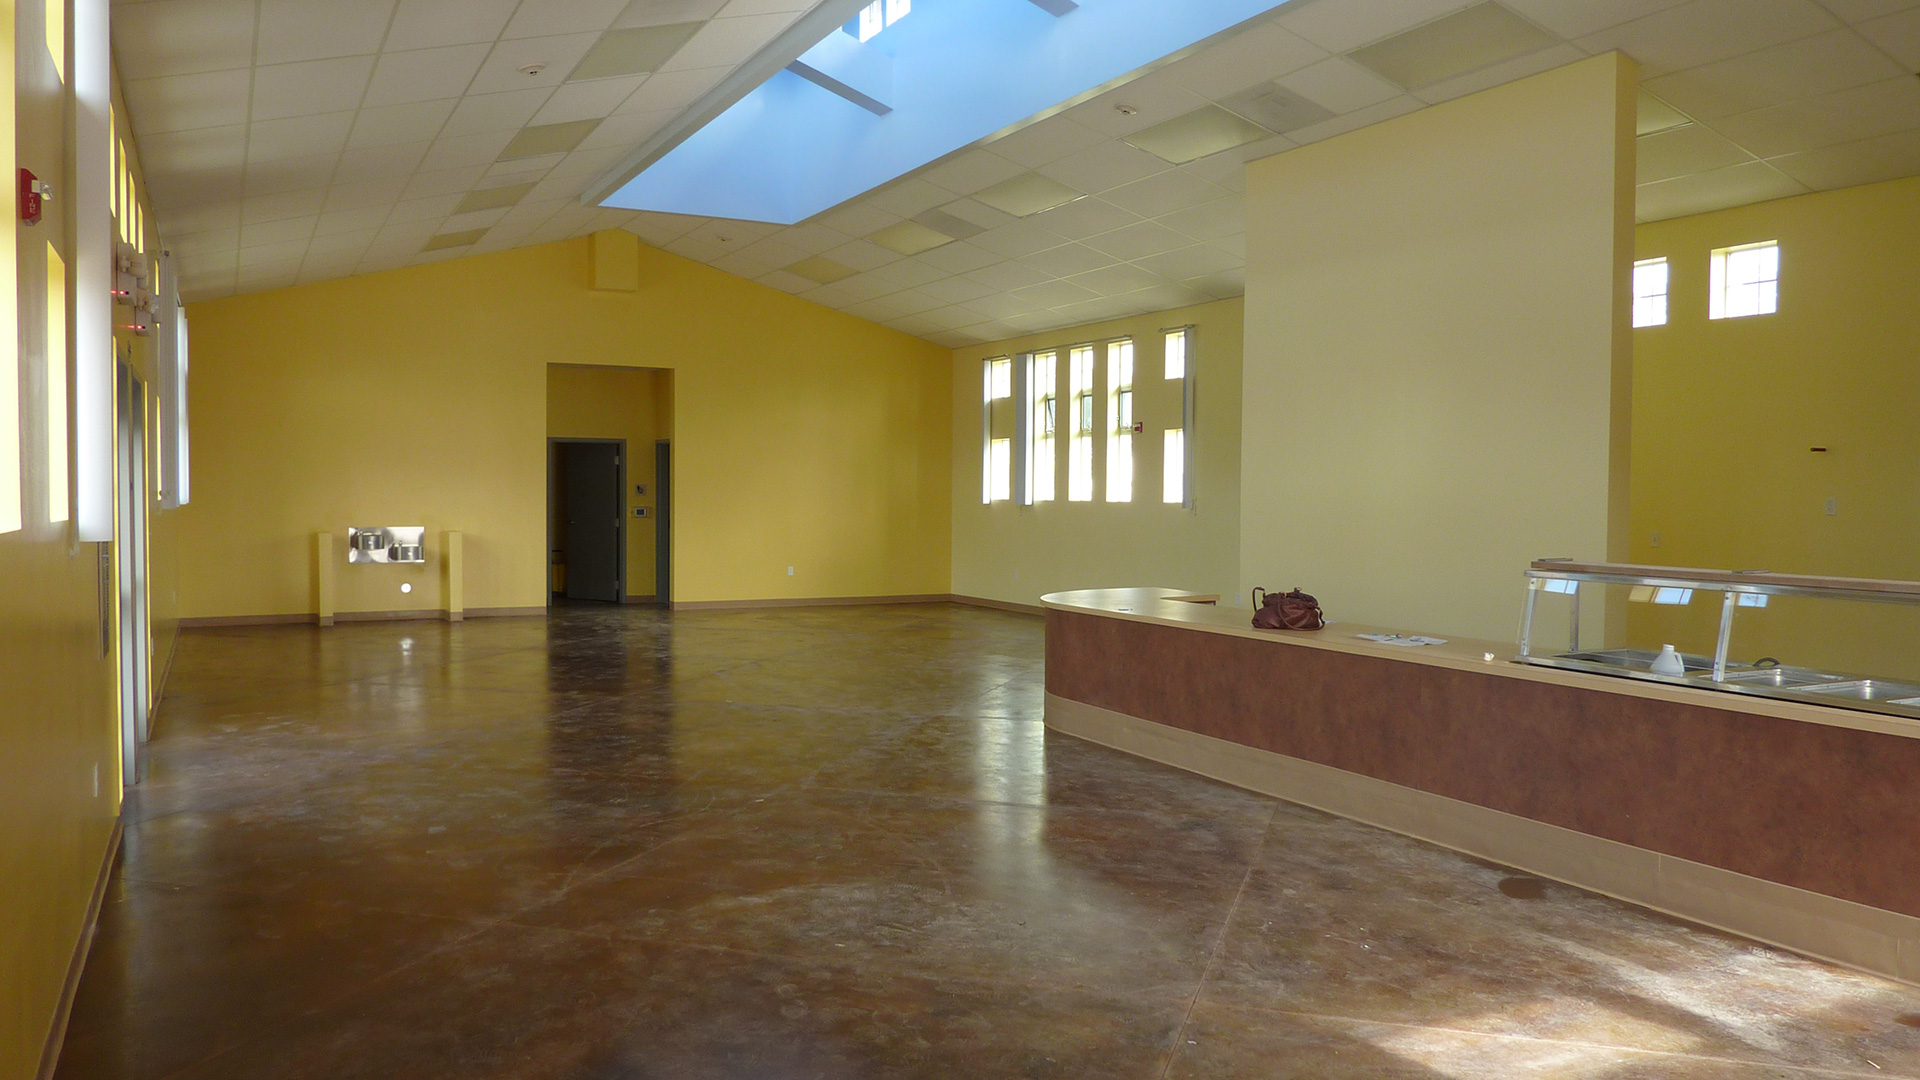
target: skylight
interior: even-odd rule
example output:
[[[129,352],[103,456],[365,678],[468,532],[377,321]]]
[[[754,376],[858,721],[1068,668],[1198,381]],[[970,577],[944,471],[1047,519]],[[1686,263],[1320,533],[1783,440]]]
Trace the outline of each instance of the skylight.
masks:
[[[1286,0],[974,0],[876,0],[846,24],[703,127],[649,163],[602,203],[609,207],[792,224],[826,210],[952,152],[1130,75],[1142,68],[1272,10]]]

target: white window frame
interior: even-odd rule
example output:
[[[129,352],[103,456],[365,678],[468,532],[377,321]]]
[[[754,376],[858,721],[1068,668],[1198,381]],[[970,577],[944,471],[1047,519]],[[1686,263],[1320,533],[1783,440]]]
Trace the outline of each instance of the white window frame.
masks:
[[[1636,261],[1633,265],[1632,284],[1632,327],[1642,328],[1666,325],[1669,320],[1671,273],[1669,260],[1664,256]]]
[[[1776,239],[1712,250],[1710,258],[1709,320],[1717,320],[1777,314],[1780,275],[1779,244]],[[1755,259],[1744,258],[1750,253],[1766,253]]]

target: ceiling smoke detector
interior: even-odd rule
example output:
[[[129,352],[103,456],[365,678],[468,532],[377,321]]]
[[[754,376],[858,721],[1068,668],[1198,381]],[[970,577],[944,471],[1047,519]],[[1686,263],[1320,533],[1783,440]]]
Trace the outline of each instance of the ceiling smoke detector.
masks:
[[[1122,116],[1132,116],[1137,114],[1139,110],[1136,106],[1124,103],[1120,103],[1113,106],[1115,112]]]
[[[521,73],[530,77],[536,77],[543,73],[547,66],[546,62],[537,62],[523,66],[518,69]]]

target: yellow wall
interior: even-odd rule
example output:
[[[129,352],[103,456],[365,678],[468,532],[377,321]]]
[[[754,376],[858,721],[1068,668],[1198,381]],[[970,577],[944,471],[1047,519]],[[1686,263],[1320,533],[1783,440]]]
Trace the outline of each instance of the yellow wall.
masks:
[[[1920,325],[1920,178],[1910,178],[1645,225],[1638,229],[1638,258],[1668,257],[1672,274],[1669,325],[1635,330],[1632,550],[1634,560],[1670,565],[1770,569],[1787,572],[1920,580],[1920,367],[1915,364]],[[1920,659],[1911,655],[1920,617],[1909,609],[1847,604],[1816,608],[1801,602],[1738,615],[1733,655],[1738,660],[1768,653],[1786,661],[1882,674],[1920,675]],[[1706,319],[1709,251],[1770,238],[1781,243],[1780,304],[1774,315],[1715,321]],[[1689,645],[1710,640],[1718,605],[1702,596],[1683,622],[1673,611],[1635,610],[1635,632]],[[1827,499],[1836,500],[1837,515],[1824,512]]]
[[[949,351],[651,248],[641,248],[638,292],[589,291],[586,238],[194,305],[194,498],[181,519],[181,606],[186,618],[311,612],[311,533],[359,524],[421,525],[466,533],[466,609],[535,607],[546,603],[545,379],[551,363],[673,369],[675,600],[689,601],[945,593],[950,562]],[[438,566],[424,568],[341,566],[337,578],[339,612],[440,608]]]
[[[1616,384],[1624,393],[1629,357],[1622,299],[1631,255],[1632,64],[1616,54],[1590,60],[1249,164],[1246,202],[1249,244],[1243,416],[1240,586],[1301,587],[1320,596],[1330,618],[1497,639],[1515,636],[1527,563],[1542,556],[1604,557],[1609,553],[1610,500],[1624,507],[1624,429],[1613,405]]]
[[[662,375],[670,379],[672,372],[640,369],[551,365],[547,372],[547,437],[626,440],[626,594],[630,599],[655,596],[655,520],[652,516],[657,494],[655,443],[666,436],[659,433],[657,391]],[[642,519],[632,517],[632,507],[648,507],[649,517]],[[635,486],[645,486],[646,495],[637,495]]]
[[[953,591],[961,595],[1034,605],[1044,593],[1071,589],[1147,585],[1229,594],[1236,593],[1240,478],[1240,389],[1242,302],[1229,300],[1197,307],[1052,332],[958,350],[953,362]],[[1058,347],[1060,416],[1067,416],[1066,346],[1129,336],[1135,343],[1135,414],[1147,427],[1135,440],[1134,501],[1123,505],[1104,502],[1104,439],[1095,439],[1095,501],[1067,502],[1065,438],[1059,442],[1057,500],[1024,508],[1011,501],[982,504],[983,360]],[[1195,369],[1195,501],[1191,510],[1162,503],[1163,431],[1181,426],[1179,386],[1164,379],[1164,329],[1192,323],[1196,329],[1189,360]],[[1104,370],[1096,382],[1104,405]]]

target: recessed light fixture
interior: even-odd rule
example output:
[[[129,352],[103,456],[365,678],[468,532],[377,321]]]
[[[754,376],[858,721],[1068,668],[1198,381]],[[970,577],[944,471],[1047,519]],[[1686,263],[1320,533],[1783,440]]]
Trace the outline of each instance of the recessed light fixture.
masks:
[[[821,256],[813,256],[785,267],[786,271],[820,284],[831,284],[852,276],[856,273],[853,269]]]
[[[440,234],[429,239],[422,249],[423,253],[468,246],[478,242],[488,230],[482,228],[452,233]]]
[[[955,238],[913,221],[904,221],[869,235],[867,239],[874,243],[903,255],[915,255],[953,242]]]
[[[1268,138],[1273,132],[1217,105],[1208,105],[1201,108],[1147,128],[1126,137],[1124,141],[1174,164],[1182,164],[1238,146]]]
[[[1009,179],[975,194],[973,199],[990,207],[1018,217],[1025,217],[1084,197],[1082,192],[1037,173],[1030,172]]]
[[[655,72],[689,40],[704,24],[698,21],[674,24],[611,30],[602,35],[569,76],[569,81],[605,78]]]
[[[1409,90],[1425,86],[1551,46],[1557,39],[1493,0],[1485,1],[1348,53],[1352,60]]]

